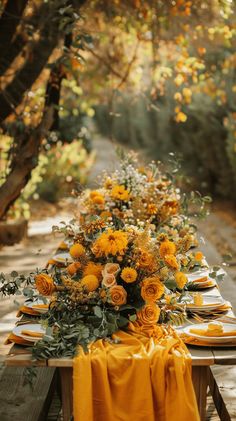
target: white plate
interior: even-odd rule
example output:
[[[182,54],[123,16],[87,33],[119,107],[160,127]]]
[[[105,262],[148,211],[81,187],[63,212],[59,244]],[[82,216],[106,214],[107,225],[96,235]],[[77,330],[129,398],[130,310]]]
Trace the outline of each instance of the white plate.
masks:
[[[59,263],[64,263],[68,262],[68,263],[73,261],[73,260],[69,253],[67,252],[62,252],[64,253],[60,253],[53,256],[52,259]]]
[[[209,276],[210,270],[208,269],[200,269],[196,271],[191,273],[186,273],[187,279],[188,277],[188,282],[196,282],[197,279],[199,279],[207,277],[208,281],[209,280]],[[210,279],[212,279],[211,277]]]
[[[203,295],[203,303],[201,306],[197,305],[194,305],[193,302],[187,304],[187,309],[192,310],[210,311],[216,309],[224,304],[225,304],[225,300],[222,299],[222,297],[213,297],[205,295]]]
[[[45,330],[40,324],[24,324],[22,325],[16,326],[13,330],[13,334],[22,338],[30,342],[32,342],[34,343],[40,340],[42,338],[30,337],[32,336],[23,335],[21,332],[24,330],[35,332],[37,332],[45,334],[46,331]]]
[[[183,329],[184,333],[188,335],[197,339],[203,340],[206,342],[213,342],[226,343],[232,341],[236,341],[236,335],[229,336],[225,337],[222,337],[204,336],[193,333],[190,332],[190,329],[194,328],[199,329],[203,329],[203,330],[207,329],[207,323],[202,323],[200,324],[196,324],[187,326]],[[234,330],[235,332],[236,328],[233,324],[226,323],[222,323],[224,332],[229,332]]]
[[[45,304],[43,300],[38,298],[33,301],[27,301],[23,304],[27,307],[33,310],[43,314],[47,312],[48,310],[48,308],[38,308],[33,306],[38,305]],[[48,299],[46,304],[48,303],[49,305],[49,301]]]

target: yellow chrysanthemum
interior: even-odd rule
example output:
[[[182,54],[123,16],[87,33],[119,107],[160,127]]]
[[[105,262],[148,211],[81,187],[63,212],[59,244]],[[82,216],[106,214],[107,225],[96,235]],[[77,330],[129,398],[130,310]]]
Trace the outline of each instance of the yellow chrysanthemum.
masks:
[[[85,267],[84,272],[83,270],[83,274],[84,276],[91,275],[95,275],[98,279],[102,277],[102,271],[103,267],[102,265],[97,263],[97,264],[93,262],[89,262]]]
[[[134,269],[129,267],[125,267],[122,271],[121,273],[121,277],[123,281],[125,281],[127,283],[132,283],[136,281],[137,277],[137,271]]]
[[[159,251],[160,255],[161,258],[165,258],[166,255],[174,255],[176,251],[176,247],[174,243],[168,240],[166,240],[161,243]]]
[[[186,284],[188,280],[186,275],[182,272],[176,272],[175,275],[175,279],[177,286],[179,289],[183,289]]]
[[[79,243],[74,243],[76,244],[72,245],[69,251],[71,256],[75,259],[81,257],[85,252],[85,250],[83,246]]]
[[[101,234],[101,236],[97,238],[92,248],[92,250],[96,257],[98,257],[112,255],[114,256],[118,254],[123,255],[127,247],[128,243],[128,237],[127,233],[118,230],[114,231],[112,229],[108,229],[108,231]]]
[[[179,269],[179,265],[177,260],[175,256],[173,255],[166,255],[164,261],[165,259],[165,263],[171,268],[177,270]]]
[[[128,201],[130,196],[128,190],[127,191],[123,185],[117,185],[112,188],[111,193],[112,198],[117,199],[123,201]]]
[[[99,192],[97,191],[93,191],[91,192],[90,193],[90,198],[94,204],[98,204],[99,205],[104,204],[105,200],[103,195]]]
[[[99,286],[99,282],[98,278],[94,275],[88,275],[84,277],[83,277],[81,281],[81,285],[85,286],[88,291],[90,292],[95,291],[98,287]]]
[[[148,215],[154,215],[156,214],[158,210],[157,206],[153,203],[151,203],[147,205],[147,211]]]

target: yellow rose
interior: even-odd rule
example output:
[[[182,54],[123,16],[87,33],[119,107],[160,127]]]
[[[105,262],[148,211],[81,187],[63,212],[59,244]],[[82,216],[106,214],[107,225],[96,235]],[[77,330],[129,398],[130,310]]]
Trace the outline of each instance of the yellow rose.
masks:
[[[108,288],[109,288],[117,284],[116,281],[116,279],[114,275],[112,274],[107,274],[103,277],[102,281],[102,285]]]
[[[69,275],[71,276],[75,275],[78,271],[80,268],[81,270],[81,263],[79,262],[74,262],[70,264],[66,269]]]
[[[188,280],[186,275],[182,272],[176,272],[175,275],[175,279],[177,286],[179,289],[183,289],[186,284]]]
[[[141,291],[141,295],[145,302],[154,302],[161,298],[164,292],[164,286],[161,281],[159,277],[152,277],[144,279],[144,280],[142,284]]]
[[[71,256],[72,256],[72,258],[76,259],[80,257],[84,254],[85,254],[85,250],[83,246],[79,243],[74,243],[76,244],[72,245],[69,251]]]
[[[124,282],[128,283],[132,283],[136,281],[138,275],[136,270],[130,267],[125,267],[122,271],[121,273],[121,277]]]
[[[83,277],[81,281],[81,285],[85,286],[87,290],[87,291],[91,292],[95,291],[98,287],[99,286],[99,282],[98,278],[94,275],[88,275],[84,277]]]
[[[177,260],[175,256],[173,255],[166,255],[164,261],[165,259],[165,263],[171,268],[177,270],[179,269],[179,265]]]
[[[120,306],[124,304],[126,304],[127,298],[127,293],[125,289],[122,286],[118,285],[110,288],[110,302],[115,306]]]
[[[174,243],[168,240],[166,240],[161,243],[159,251],[161,258],[165,258],[166,255],[174,255],[176,252],[176,247]]]
[[[137,321],[138,321],[145,325],[153,325],[157,323],[159,319],[161,309],[160,311],[160,309],[158,305],[152,303],[150,304],[146,304],[142,309],[137,312]]]
[[[36,275],[34,279],[35,279],[35,283],[36,287],[40,294],[44,295],[45,296],[50,296],[56,289],[53,279],[49,275],[42,273],[37,275]]]

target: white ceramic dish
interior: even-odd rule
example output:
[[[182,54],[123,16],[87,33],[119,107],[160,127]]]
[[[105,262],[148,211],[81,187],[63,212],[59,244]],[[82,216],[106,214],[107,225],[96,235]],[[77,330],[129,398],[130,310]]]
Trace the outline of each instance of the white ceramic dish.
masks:
[[[54,255],[52,259],[57,262],[60,263],[65,263],[69,262],[68,263],[73,261],[73,260],[68,252],[65,252],[61,253]]]
[[[34,343],[40,340],[41,338],[34,337],[29,335],[25,335],[21,333],[21,332],[25,330],[40,333],[45,334],[46,331],[45,330],[40,324],[24,324],[22,325],[16,326],[13,330],[13,334],[22,338],[30,342],[32,342]]]

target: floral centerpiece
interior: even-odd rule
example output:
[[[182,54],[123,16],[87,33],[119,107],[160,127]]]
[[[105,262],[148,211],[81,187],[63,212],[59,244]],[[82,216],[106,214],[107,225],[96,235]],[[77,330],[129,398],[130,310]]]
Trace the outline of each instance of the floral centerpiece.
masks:
[[[6,293],[17,293],[23,285],[23,293],[30,298],[39,297],[49,301],[49,308],[46,314],[42,317],[46,332],[45,336],[34,345],[33,352],[36,358],[43,358],[75,355],[79,345],[86,348],[90,342],[100,338],[107,338],[111,340],[112,334],[132,323],[141,331],[148,331],[150,335],[158,324],[183,323],[185,316],[185,306],[184,301],[187,279],[186,272],[190,269],[204,265],[202,252],[192,252],[190,249],[197,244],[195,230],[185,215],[181,213],[181,200],[179,192],[167,176],[160,173],[157,166],[153,163],[143,168],[138,168],[130,156],[121,162],[121,169],[108,176],[104,176],[101,188],[94,191],[85,191],[79,199],[79,216],[59,230],[65,234],[65,241],[69,241],[69,258],[64,266],[51,265],[47,269],[37,270],[28,276],[13,274],[13,279],[9,282],[2,276],[1,292]]]

